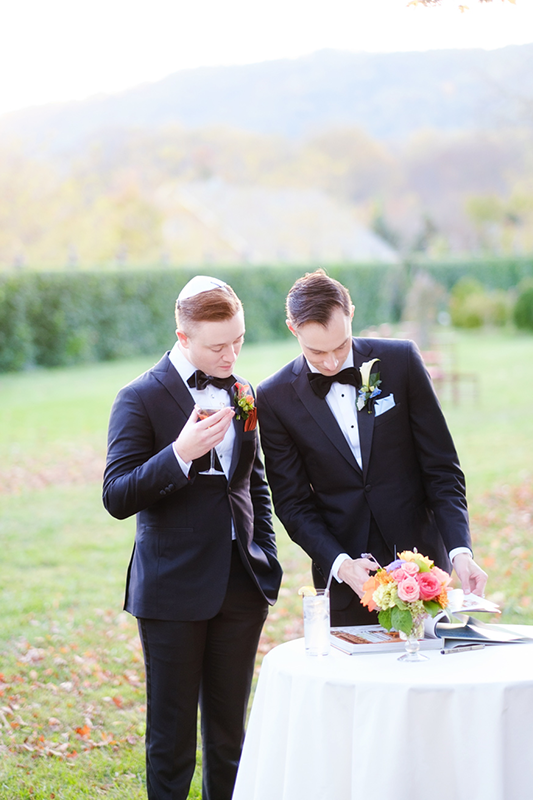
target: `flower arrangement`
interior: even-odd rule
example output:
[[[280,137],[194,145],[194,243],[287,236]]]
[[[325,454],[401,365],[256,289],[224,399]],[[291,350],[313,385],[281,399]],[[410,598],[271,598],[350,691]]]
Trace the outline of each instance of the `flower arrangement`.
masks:
[[[235,388],[234,399],[237,411],[236,417],[238,420],[242,419],[246,420],[251,412],[254,408],[254,398],[251,392],[249,384],[242,384],[236,381]]]
[[[448,606],[448,593],[447,588],[452,576],[435,566],[429,558],[414,551],[404,551],[398,555],[397,559],[386,567],[378,569],[376,573],[367,580],[364,586],[365,593],[361,601],[371,611],[377,609],[379,622],[387,631],[392,628],[409,636],[420,630],[425,617],[434,616]]]
[[[359,370],[361,377],[361,387],[358,391],[357,404],[357,408],[360,412],[367,405],[368,414],[372,412],[375,398],[381,393],[380,384],[381,386],[380,373],[378,372],[371,375],[371,371],[373,364],[381,359],[376,358],[362,364]]]
[[[244,431],[255,430],[257,419],[257,410],[255,406],[255,402],[249,385],[236,382],[235,387],[234,400],[236,408],[236,420],[244,419],[245,423]]]

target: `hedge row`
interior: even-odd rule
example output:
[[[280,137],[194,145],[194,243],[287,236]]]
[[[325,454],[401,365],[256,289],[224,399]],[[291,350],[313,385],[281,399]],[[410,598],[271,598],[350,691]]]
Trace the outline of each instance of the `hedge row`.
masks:
[[[133,270],[68,272],[36,272],[0,274],[0,371],[16,371],[37,366],[57,366],[125,357],[137,354],[155,354],[170,347],[174,340],[174,302],[181,288],[199,269],[178,268]],[[482,261],[416,264],[403,266],[375,265],[345,265],[328,268],[327,273],[349,287],[355,306],[354,329],[358,330],[385,321],[394,322],[400,319],[407,287],[416,270],[423,269],[449,289],[463,276],[475,277],[488,288],[508,289],[527,277],[533,277],[533,260],[523,259]],[[313,268],[240,266],[236,267],[212,267],[205,270],[230,283],[241,299],[245,309],[248,341],[276,340],[288,335],[285,324],[284,303],[287,292],[296,279]]]
[[[525,279],[533,277],[533,257],[517,257],[504,259],[492,258],[464,261],[458,260],[443,262],[421,262],[407,266],[409,273],[421,269],[427,272],[439,283],[449,290],[456,284],[459,279],[467,277],[476,279],[487,289],[496,289],[507,290],[516,286]]]
[[[17,371],[37,366],[57,366],[125,357],[137,354],[155,354],[170,347],[175,339],[174,304],[180,289],[199,270],[181,268],[107,272],[40,272],[16,273],[0,276],[0,371]],[[205,269],[231,284],[241,299],[245,309],[248,341],[279,339],[288,335],[285,324],[284,303],[286,295],[294,281],[309,269],[294,267],[244,267]],[[404,287],[405,270],[400,266],[356,265],[328,269],[328,274],[344,283],[350,290],[356,306],[355,328],[399,318]]]

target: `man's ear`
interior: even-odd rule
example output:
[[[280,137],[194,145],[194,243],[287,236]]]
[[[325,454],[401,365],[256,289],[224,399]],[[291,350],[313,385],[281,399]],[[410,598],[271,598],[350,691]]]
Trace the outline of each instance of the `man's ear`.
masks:
[[[187,348],[188,348],[188,338],[186,334],[178,329],[177,328],[176,333],[179,342],[182,347]]]
[[[289,319],[286,319],[286,324],[288,328],[293,335],[297,336],[297,334]]]
[[[350,319],[353,321],[354,314],[355,308],[353,304],[351,306],[351,312]]]

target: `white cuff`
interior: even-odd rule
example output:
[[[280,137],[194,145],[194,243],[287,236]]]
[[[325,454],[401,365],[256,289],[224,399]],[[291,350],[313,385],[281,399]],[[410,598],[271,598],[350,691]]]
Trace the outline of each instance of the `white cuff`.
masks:
[[[473,558],[473,554],[471,550],[469,548],[465,547],[460,547],[452,549],[449,553],[449,558],[453,565],[453,560],[455,556],[461,553],[465,553],[469,555]]]
[[[175,448],[175,443],[173,443],[173,451],[175,455],[179,465],[183,472],[185,476],[189,477],[188,476],[192,463],[192,461],[186,462],[180,457]]]
[[[351,560],[350,556],[346,553],[342,553],[337,556],[332,565],[331,572],[339,584],[344,582],[338,576],[338,571],[342,563],[346,560]]]

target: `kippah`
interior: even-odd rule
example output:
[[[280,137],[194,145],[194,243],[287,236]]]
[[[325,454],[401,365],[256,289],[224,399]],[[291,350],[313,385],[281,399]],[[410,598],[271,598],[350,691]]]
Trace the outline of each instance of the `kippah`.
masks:
[[[199,275],[191,279],[183,288],[179,294],[177,300],[178,304],[183,301],[198,294],[220,288],[228,290],[228,285],[222,281],[212,277]]]

